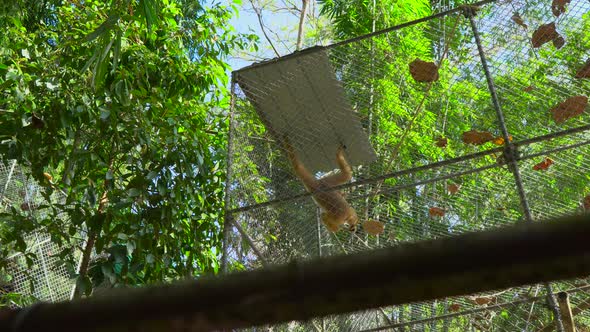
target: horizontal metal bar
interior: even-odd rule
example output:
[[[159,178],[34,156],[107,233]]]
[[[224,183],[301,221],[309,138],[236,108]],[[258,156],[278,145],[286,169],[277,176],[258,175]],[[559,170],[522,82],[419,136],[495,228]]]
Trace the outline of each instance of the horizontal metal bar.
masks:
[[[539,152],[540,153],[529,154],[522,157],[520,157],[516,160],[523,160],[532,159],[541,156],[545,156],[554,153],[566,151],[585,146],[590,144],[590,140],[588,140],[577,143],[563,146],[543,151]]]
[[[441,315],[417,320],[381,326],[360,331],[358,332],[374,332],[393,329],[397,328],[422,324],[434,321],[440,321],[451,318],[470,315],[482,312],[498,310],[511,306],[523,304],[538,301],[546,301],[547,295],[530,297],[518,300],[490,305],[469,310]],[[574,294],[578,292],[582,292],[590,289],[590,285],[568,290],[566,292],[570,294]],[[553,294],[557,296],[557,293]]]
[[[175,322],[182,322],[201,331],[228,329],[279,323],[382,307],[463,295],[562,279],[568,279],[590,275],[590,214],[556,219],[552,222],[525,223],[489,231],[474,233],[342,256],[335,256],[213,278],[206,278],[169,285],[124,290],[87,299],[53,304],[40,304],[25,309],[0,311],[0,330],[24,332],[46,330],[75,331],[93,331],[103,328],[149,327],[151,331],[168,327]]]
[[[501,153],[504,147],[500,147],[468,155],[450,159],[426,165],[404,170],[386,174],[380,176],[359,180],[345,184],[325,189],[325,191],[332,191],[355,187],[378,182],[393,178],[428,170],[479,158],[496,153]],[[287,197],[272,200],[265,202],[233,209],[227,212],[231,213],[243,212],[263,207],[294,200],[305,197],[312,196],[312,194],[308,192],[294,195]]]
[[[269,60],[256,63],[253,64],[232,72],[232,79],[236,79],[236,76],[244,72],[279,62],[305,55],[306,54],[313,53],[325,50],[371,38],[394,31],[411,26],[426,22],[431,20],[460,12],[464,10],[465,6],[458,6],[458,7],[415,20],[367,34],[325,46],[316,46],[309,48],[276,58]],[[485,0],[468,5],[468,6],[473,7],[481,6],[498,1],[496,0]]]
[[[390,173],[366,179],[363,179],[326,189],[326,191],[340,190],[383,181],[388,179],[416,173],[476,159],[489,155],[503,152],[504,146],[492,149],[450,159],[400,171]],[[513,146],[520,147],[570,135],[590,130],[590,124],[583,126],[562,131],[519,141],[513,143]],[[227,213],[236,213],[243,212],[274,205],[307,197],[312,196],[308,191],[303,193],[281,198],[229,210]],[[548,153],[556,152],[585,145],[587,141],[567,146],[566,147],[549,150],[519,158],[518,160],[524,160]],[[401,185],[391,189],[412,187],[425,181],[420,181],[415,183]],[[435,182],[442,179],[448,179],[450,175],[446,176],[427,180],[428,183]],[[472,173],[467,171],[456,174],[462,175]],[[485,167],[487,169],[493,167]]]
[[[574,134],[579,133],[590,130],[590,125],[581,126],[569,129],[540,136],[528,139],[513,143],[514,145],[519,146],[528,145],[545,141],[555,138],[565,137]]]

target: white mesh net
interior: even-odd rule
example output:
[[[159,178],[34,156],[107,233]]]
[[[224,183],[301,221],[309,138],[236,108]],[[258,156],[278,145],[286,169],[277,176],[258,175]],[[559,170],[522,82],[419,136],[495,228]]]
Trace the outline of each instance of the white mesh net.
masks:
[[[80,253],[73,244],[82,242],[80,238],[72,237],[72,243],[60,245],[52,241],[48,233],[41,228],[31,225],[30,229],[37,230],[23,235],[26,246],[26,252],[15,252],[6,257],[8,267],[1,279],[3,286],[3,292],[0,296],[7,295],[8,292],[31,297],[31,300],[38,300],[55,302],[70,299],[74,284],[73,271],[67,268],[61,255],[66,253],[72,261],[77,261]],[[48,204],[41,193],[43,189],[32,179],[27,177],[23,171],[22,167],[13,160],[0,160],[0,198],[2,199],[1,212],[7,212],[12,208],[29,217],[22,221],[33,223],[48,217],[47,209],[38,209],[41,204]],[[60,192],[55,192],[50,196],[52,203],[63,203],[64,197]],[[5,219],[0,223],[9,221]]]

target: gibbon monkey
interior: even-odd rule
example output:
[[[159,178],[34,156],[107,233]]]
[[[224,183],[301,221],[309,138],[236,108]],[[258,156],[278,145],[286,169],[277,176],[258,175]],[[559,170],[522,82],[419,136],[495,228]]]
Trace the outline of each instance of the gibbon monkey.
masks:
[[[337,173],[333,174],[317,179],[315,177],[296,156],[294,149],[285,135],[284,143],[287,154],[296,175],[303,183],[308,192],[310,192],[315,202],[321,209],[321,219],[330,232],[337,232],[340,226],[346,223],[349,225],[351,231],[355,231],[358,220],[356,212],[345,199],[342,193],[337,190],[328,190],[332,187],[346,183],[352,178],[352,170],[345,158],[344,153],[345,145],[340,145],[336,153],[336,160],[341,170]]]

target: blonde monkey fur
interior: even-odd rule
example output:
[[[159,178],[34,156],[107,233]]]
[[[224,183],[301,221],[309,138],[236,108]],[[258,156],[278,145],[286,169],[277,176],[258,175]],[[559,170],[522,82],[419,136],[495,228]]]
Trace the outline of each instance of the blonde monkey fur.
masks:
[[[333,174],[317,179],[315,177],[296,156],[294,149],[287,137],[285,135],[284,140],[285,147],[290,162],[297,177],[301,180],[308,192],[310,192],[315,202],[321,209],[321,219],[330,232],[336,232],[344,223],[348,224],[351,230],[355,229],[358,222],[358,217],[355,211],[346,200],[341,192],[337,190],[328,190],[332,187],[343,184],[351,180],[352,176],[352,170],[344,155],[345,145],[340,145],[336,153],[336,160],[341,170],[337,173]]]

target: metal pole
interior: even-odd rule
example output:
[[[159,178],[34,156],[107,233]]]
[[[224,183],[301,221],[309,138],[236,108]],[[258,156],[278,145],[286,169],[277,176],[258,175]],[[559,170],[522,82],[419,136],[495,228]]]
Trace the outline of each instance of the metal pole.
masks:
[[[321,223],[322,225],[321,218],[321,210],[318,206],[316,209],[317,231],[317,242],[318,256],[320,259],[323,255],[322,250]],[[326,326],[324,317],[320,317],[320,330],[323,332],[326,330]]]
[[[326,189],[326,191],[339,190],[380,182],[390,178],[396,178],[407,175],[472,160],[497,153],[502,152],[506,148],[500,147],[484,151],[458,157],[449,159],[442,161],[412,168],[385,174],[379,176],[363,179]],[[511,143],[514,147],[519,147],[541,142],[590,130],[590,125],[586,125],[580,127],[574,128],[559,132]],[[230,210],[231,213],[243,212],[287,202],[292,201],[313,195],[308,192],[295,195],[267,201]],[[519,160],[524,160],[549,153],[582,146],[590,143],[590,141],[586,141],[533,154],[516,158]],[[404,185],[403,188],[419,185],[423,183],[414,183],[412,184]],[[463,172],[457,173],[453,176],[459,176],[471,173],[472,172]],[[391,189],[399,190],[403,187],[395,187]],[[494,167],[501,166],[496,163]],[[443,180],[441,177],[437,180]]]
[[[408,27],[453,14],[462,11],[464,6],[459,6],[454,8],[412,21],[408,22],[360,36],[325,46],[316,46],[299,51],[283,56],[269,60],[252,64],[233,72],[234,73],[244,72],[276,63],[308,54],[322,51],[357,42],[372,38]],[[492,3],[494,3],[498,0],[484,0],[471,4],[471,6],[481,6]]]
[[[472,233],[343,256],[334,256],[313,260],[296,261],[284,266],[267,267],[260,270],[243,272],[217,277],[205,277],[169,285],[124,289],[100,296],[60,303],[43,303],[20,310],[5,310],[0,313],[0,331],[16,331],[20,332],[45,330],[76,331],[91,331],[116,327],[121,330],[141,329],[148,326],[153,330],[164,330],[179,320],[196,324],[203,331],[249,327],[351,312],[385,306],[425,301],[553,280],[575,278],[590,274],[590,268],[588,239],[590,235],[590,214],[555,219],[551,222],[522,223],[504,228]]]
[[[49,269],[45,258],[46,254],[47,253],[43,250],[42,246],[38,246],[37,250],[37,254],[39,255],[42,267],[43,278],[45,279],[45,284],[48,290],[49,296],[52,302],[56,300],[56,296],[54,293],[51,283],[49,279],[49,274],[51,273],[50,269]],[[40,242],[38,233],[35,233],[35,240],[36,242]]]
[[[321,228],[322,227],[321,224],[322,224],[321,219],[321,210],[318,206],[318,208],[316,208],[317,231],[318,255],[318,257],[322,257],[323,256],[322,249]]]
[[[493,105],[497,115],[498,121],[505,143],[504,153],[507,163],[512,171],[515,179],[517,189],[525,217],[525,221],[531,221],[532,218],[529,205],[526,196],[518,167],[516,156],[516,146],[510,141],[504,115],[500,105],[496,91],[494,82],[488,66],[478,30],[475,21],[473,17],[475,13],[473,7],[464,7],[465,14],[469,20],[475,39],[479,53],[481,63],[485,74]]]
[[[222,246],[223,248],[221,264],[221,273],[226,274],[228,271],[228,259],[229,241],[231,226],[230,218],[232,213],[230,210],[231,205],[230,192],[232,177],[233,147],[233,137],[234,123],[233,119],[235,107],[236,83],[232,75],[231,86],[230,103],[228,137],[227,157],[225,189],[224,208],[223,242]]]
[[[16,165],[16,160],[13,160],[12,163],[11,167],[10,165],[10,170],[7,178],[6,181],[2,195],[4,195],[5,194],[9,184],[12,178],[13,173]]]
[[[475,11],[474,7],[465,5],[464,10],[465,15],[469,20],[474,36],[483,69],[492,101],[505,142],[504,156],[509,167],[513,174],[517,190],[524,213],[525,222],[529,223],[533,221],[530,208],[524,188],[517,161],[518,159],[516,146],[510,141],[505,119],[496,91],[495,85],[490,71],[488,65],[478,29],[474,19]],[[550,284],[548,282],[545,286],[547,292],[547,296],[555,318],[559,332],[564,332],[564,329],[559,310]]]

